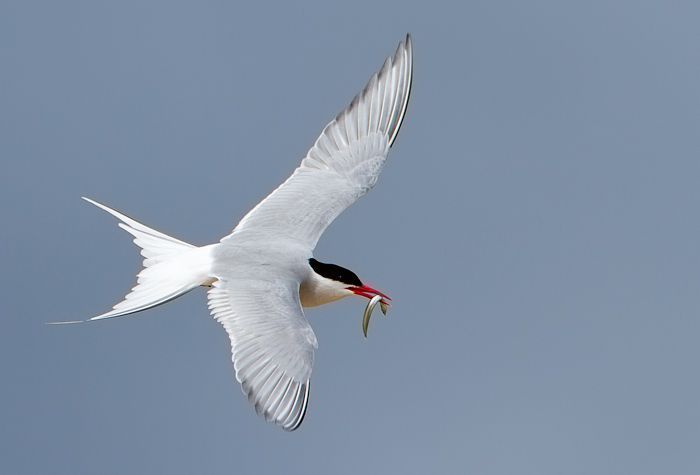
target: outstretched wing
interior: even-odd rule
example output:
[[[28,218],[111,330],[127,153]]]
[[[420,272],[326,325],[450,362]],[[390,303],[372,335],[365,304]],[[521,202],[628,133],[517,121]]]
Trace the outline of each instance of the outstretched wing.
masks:
[[[374,74],[361,93],[356,96],[349,106],[327,125],[300,165],[286,181],[245,216],[231,234],[221,242],[241,232],[253,237],[273,235],[294,240],[313,250],[324,230],[340,213],[369,191],[375,184],[383,166],[388,152],[396,137],[406,111],[412,81],[412,47],[409,35],[399,45],[394,55],[388,58],[379,72]]]
[[[217,280],[209,292],[209,307],[214,318],[221,323],[227,332],[231,342],[235,374],[249,400],[253,403],[258,414],[282,426],[285,430],[292,431],[299,427],[305,415],[309,394],[311,372],[317,340],[303,313],[299,299],[298,283],[291,280],[283,281],[253,280],[245,277],[224,279]]]

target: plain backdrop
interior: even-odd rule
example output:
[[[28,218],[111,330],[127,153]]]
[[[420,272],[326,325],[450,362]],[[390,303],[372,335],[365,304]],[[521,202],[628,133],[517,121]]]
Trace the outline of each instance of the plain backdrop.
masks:
[[[700,219],[700,28],[700,3],[688,1],[531,1],[282,3],[209,1],[3,1],[0,5],[0,472],[11,474],[435,473],[494,474],[700,474]],[[198,245],[214,242],[231,230],[242,215],[291,173],[326,123],[357,93],[407,31],[413,34],[415,54],[414,87],[406,119],[377,187],[330,226],[316,250],[317,259],[343,265],[395,299],[387,320],[376,314],[366,341],[359,326],[365,302],[355,298],[306,312],[319,339],[308,417],[298,432],[286,433],[256,416],[234,381],[227,336],[208,314],[203,290],[137,316],[81,326],[46,326],[45,321],[88,318],[112,307],[132,285],[141,262],[137,251],[111,217],[79,199],[82,194],[100,200],[162,231]]]

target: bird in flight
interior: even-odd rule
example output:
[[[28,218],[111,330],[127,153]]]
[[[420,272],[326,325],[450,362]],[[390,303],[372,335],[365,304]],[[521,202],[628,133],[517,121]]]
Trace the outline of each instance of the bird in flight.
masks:
[[[198,247],[159,232],[117,211],[90,199],[84,199],[121,220],[118,226],[132,235],[144,258],[143,267],[131,292],[110,311],[90,319],[94,321],[133,314],[165,303],[199,286],[208,287],[208,306],[214,318],[223,325],[230,339],[235,376],[258,414],[289,431],[297,429],[303,420],[308,404],[312,367],[317,339],[303,312],[303,307],[314,307],[354,295],[388,304],[386,295],[364,284],[355,273],[338,265],[319,262],[312,255],[321,234],[339,214],[374,187],[390,149],[396,138],[407,108],[412,79],[412,40],[408,35],[352,102],[326,126],[299,166],[287,180],[244,216],[232,232],[217,243]]]

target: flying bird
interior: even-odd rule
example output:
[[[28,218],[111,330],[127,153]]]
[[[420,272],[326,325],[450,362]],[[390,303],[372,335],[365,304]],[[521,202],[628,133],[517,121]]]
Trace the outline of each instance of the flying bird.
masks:
[[[355,273],[338,265],[320,262],[314,258],[313,251],[322,233],[339,214],[374,187],[406,113],[412,81],[412,42],[409,34],[352,102],[328,124],[291,176],[242,218],[233,231],[217,243],[198,247],[157,231],[115,210],[88,198],[84,199],[116,217],[120,227],[132,235],[144,258],[143,267],[131,292],[110,311],[89,319],[93,321],[129,315],[166,303],[197,287],[208,287],[208,306],[214,318],[223,325],[230,339],[235,376],[258,414],[289,431],[297,429],[303,421],[309,399],[310,381],[317,340],[302,308],[319,306],[353,295],[369,299],[380,296],[384,307],[389,299],[385,294],[364,284]]]

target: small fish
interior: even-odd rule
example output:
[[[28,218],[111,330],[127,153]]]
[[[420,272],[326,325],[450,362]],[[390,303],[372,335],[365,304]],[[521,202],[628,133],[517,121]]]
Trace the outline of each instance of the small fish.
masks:
[[[380,308],[383,314],[387,316],[388,307],[388,303],[379,295],[375,295],[368,303],[363,316],[362,326],[363,332],[365,337],[367,337],[368,328],[371,316],[378,302],[380,304]]]
[[[385,316],[387,315],[389,304],[384,300],[380,300],[380,308],[382,312]]]

